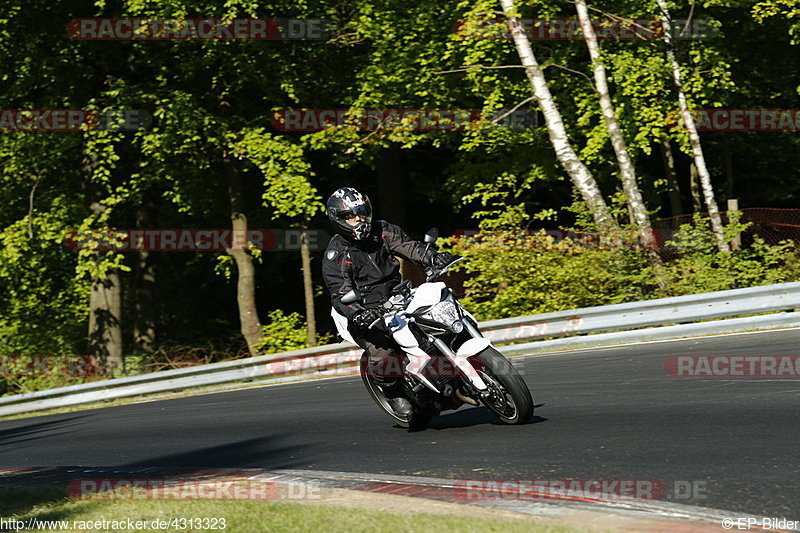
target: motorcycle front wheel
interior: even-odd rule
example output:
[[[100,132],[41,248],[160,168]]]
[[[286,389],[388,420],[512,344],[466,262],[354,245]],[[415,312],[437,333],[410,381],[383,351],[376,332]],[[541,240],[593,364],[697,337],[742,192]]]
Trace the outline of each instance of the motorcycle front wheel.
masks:
[[[534,406],[532,397],[528,386],[511,363],[493,347],[489,346],[477,355],[484,364],[484,369],[478,373],[486,384],[489,390],[489,396],[482,400],[485,406],[498,418],[503,422],[509,424],[525,424],[533,417]]]

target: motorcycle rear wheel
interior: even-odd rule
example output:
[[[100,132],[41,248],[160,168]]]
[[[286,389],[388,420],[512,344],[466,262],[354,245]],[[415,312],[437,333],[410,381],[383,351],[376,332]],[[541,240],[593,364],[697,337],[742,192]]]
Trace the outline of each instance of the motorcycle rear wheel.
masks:
[[[402,417],[396,414],[387,399],[380,387],[369,377],[365,371],[366,365],[365,356],[362,356],[361,366],[361,375],[362,381],[370,396],[377,405],[391,418],[400,426],[411,429],[418,429],[424,427],[437,413],[431,410],[422,410],[412,403],[413,409],[412,414],[407,417]]]

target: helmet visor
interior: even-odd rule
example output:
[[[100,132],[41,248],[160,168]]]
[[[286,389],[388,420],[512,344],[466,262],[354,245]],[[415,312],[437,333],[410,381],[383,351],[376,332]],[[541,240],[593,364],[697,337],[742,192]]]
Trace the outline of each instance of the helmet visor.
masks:
[[[349,202],[345,198],[344,206],[337,210],[335,214],[336,218],[344,222],[355,220],[357,218],[363,219],[364,221],[371,222],[372,220],[372,209],[371,204],[368,198],[364,198],[356,202]]]

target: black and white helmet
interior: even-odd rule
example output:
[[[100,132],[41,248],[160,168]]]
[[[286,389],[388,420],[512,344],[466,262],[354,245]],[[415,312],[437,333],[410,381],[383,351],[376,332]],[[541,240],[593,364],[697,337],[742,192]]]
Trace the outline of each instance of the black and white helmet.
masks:
[[[353,188],[344,187],[335,191],[327,201],[327,208],[328,216],[336,232],[346,237],[358,240],[364,239],[371,233],[372,209],[369,198]],[[346,220],[358,217],[362,219],[355,225],[348,224]]]

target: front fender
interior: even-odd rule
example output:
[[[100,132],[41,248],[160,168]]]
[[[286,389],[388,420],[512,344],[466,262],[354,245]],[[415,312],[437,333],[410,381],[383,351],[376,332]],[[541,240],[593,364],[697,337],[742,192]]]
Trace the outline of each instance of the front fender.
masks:
[[[460,357],[467,357],[479,354],[481,352],[488,347],[491,346],[491,342],[485,338],[471,338],[462,344],[457,350],[456,355]]]
[[[487,387],[472,365],[468,360],[469,357],[476,355],[491,345],[490,341],[484,338],[471,338],[462,344],[457,351],[451,358],[453,363],[458,367],[471,383],[476,390],[481,391],[485,391]]]

